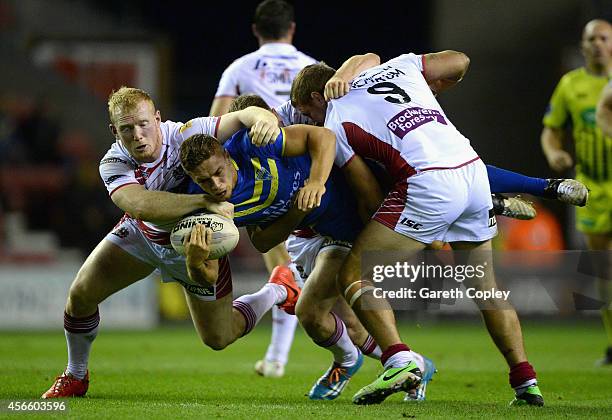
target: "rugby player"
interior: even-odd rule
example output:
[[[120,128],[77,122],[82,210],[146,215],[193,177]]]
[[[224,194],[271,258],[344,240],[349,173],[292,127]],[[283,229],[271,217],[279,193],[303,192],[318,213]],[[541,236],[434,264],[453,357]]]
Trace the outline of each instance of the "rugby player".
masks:
[[[351,340],[363,354],[379,360],[382,351],[359,322],[344,300],[340,298],[335,289],[335,277],[344,257],[350,248],[350,243],[363,225],[354,211],[355,202],[343,177],[334,169],[331,175],[331,187],[326,194],[333,212],[327,211],[319,216],[313,230],[311,222],[307,228],[294,229],[303,222],[304,213],[294,212],[292,208],[282,217],[262,230],[262,225],[249,227],[251,239],[257,249],[264,251],[286,239],[287,248],[291,257],[291,268],[295,276],[307,285],[300,298],[298,308],[300,321],[315,342],[331,349],[335,359],[328,371],[317,381],[307,395],[312,399],[336,399],[358,367],[350,364],[355,352],[350,345],[343,350],[330,348],[343,338],[341,331],[346,328]],[[273,110],[279,118],[279,123],[284,126],[292,125],[298,122],[314,123],[297,112],[289,103]],[[241,95],[232,102],[229,110],[236,111],[253,105],[269,109],[264,100],[256,95]],[[347,60],[347,66],[353,67],[353,73],[372,66],[371,57],[357,56]],[[421,368],[427,372],[430,379],[436,368],[432,361],[421,355],[414,353]],[[406,395],[406,399],[411,401],[424,399],[428,380]]]
[[[249,320],[231,308],[231,275],[227,258],[219,259],[219,278],[214,285],[203,286],[190,281],[184,259],[170,247],[169,232],[175,222],[186,214],[202,208],[228,215],[228,206],[221,205],[201,194],[197,195],[184,194],[188,182],[179,160],[179,147],[185,138],[198,133],[214,135],[224,140],[243,127],[250,127],[252,138],[265,143],[279,134],[276,117],[270,112],[254,107],[220,117],[195,118],[185,124],[169,121],[162,122],[160,113],[147,93],[139,89],[123,87],[110,95],[108,105],[111,131],[116,140],[100,163],[100,174],[114,203],[127,213],[90,254],[79,271],[70,288],[64,314],[64,326],[68,352],[68,365],[42,398],[59,398],[85,395],[89,384],[88,361],[92,343],[97,336],[100,317],[98,305],[109,296],[158,270],[164,281],[177,281],[185,287],[188,298],[211,309],[205,314],[192,312],[194,323],[204,342],[212,348],[221,348],[231,342],[231,336],[243,331]],[[298,297],[290,286],[276,287],[268,284],[254,295],[237,299],[234,303],[241,306],[245,300],[281,303]]]
[[[227,113],[233,98],[245,93],[254,93],[263,97],[268,104],[273,107],[280,105],[288,100],[292,81],[295,76],[304,66],[314,63],[314,59],[296,49],[292,44],[296,26],[293,6],[282,0],[265,0],[256,7],[253,20],[252,31],[259,45],[259,49],[237,59],[223,71],[209,114],[216,116]],[[262,376],[279,377],[283,376],[297,323],[296,317],[274,307],[272,311],[272,331],[271,340],[264,358],[255,362],[255,371]],[[283,243],[263,255],[266,266],[270,274],[276,266],[286,265],[290,258]]]
[[[357,404],[381,403],[391,393],[416,387],[423,377],[408,346],[400,340],[392,309],[365,310],[382,305],[380,300],[373,297],[371,283],[361,279],[360,260],[363,249],[398,251],[411,254],[437,241],[449,242],[454,250],[491,251],[490,239],[497,233],[486,169],[467,139],[460,134],[447,118],[428,85],[437,81],[456,83],[465,74],[469,61],[464,54],[451,51],[422,55],[406,54],[368,70],[351,81],[349,94],[327,104],[324,97],[324,85],[334,76],[343,78],[325,64],[310,65],[300,72],[292,85],[291,102],[303,113],[334,131],[337,139],[336,165],[342,167],[366,217],[375,214],[359,235],[341,269],[338,280],[338,287],[363,324],[383,350],[381,361],[386,369],[373,383],[361,389],[352,399]],[[516,313],[507,302],[491,301],[489,309],[481,311],[490,334],[510,367],[510,382],[515,391],[514,404],[544,405],[537,383],[536,375],[525,354],[520,326]],[[380,187],[364,162],[363,157],[373,159],[383,164],[394,182],[394,187],[383,202]],[[491,264],[488,264],[485,288],[495,284]],[[419,222],[410,224],[402,222],[407,220]]]
[[[611,120],[605,122],[605,101],[600,107],[598,124],[596,124],[596,108],[601,94],[609,80],[612,70],[612,26],[607,20],[598,19],[588,22],[585,26],[582,35],[582,53],[585,59],[585,66],[571,71],[562,77],[553,93],[543,121],[544,127],[541,134],[541,145],[549,165],[554,170],[560,172],[570,169],[574,164],[572,157],[565,149],[564,144],[566,124],[571,123],[576,159],[575,167],[576,179],[584,183],[590,191],[589,204],[585,207],[577,209],[576,226],[586,237],[587,246],[590,250],[603,251],[612,249],[612,139]],[[609,305],[612,300],[612,287],[609,280],[602,278],[599,283],[600,295],[607,304],[602,310],[602,319],[607,335],[608,345],[603,358],[599,363],[606,365],[612,364],[612,310]],[[602,129],[607,129],[606,134],[602,133]]]

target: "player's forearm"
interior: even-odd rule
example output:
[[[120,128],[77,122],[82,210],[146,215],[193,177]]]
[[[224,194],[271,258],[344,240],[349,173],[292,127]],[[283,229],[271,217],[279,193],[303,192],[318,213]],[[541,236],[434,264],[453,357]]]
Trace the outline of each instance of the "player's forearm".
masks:
[[[232,97],[226,96],[215,97],[211,106],[209,116],[220,116],[225,114],[229,112],[230,105],[233,99]]]
[[[612,88],[609,87],[605,89],[601,99],[597,107],[596,116],[596,120],[597,124],[606,136],[612,137]]]
[[[255,227],[248,227],[249,236],[253,245],[258,251],[263,253],[267,252],[279,244],[285,241],[291,233],[293,231],[297,228],[304,218],[307,213],[300,211],[293,206],[287,213],[265,228]]]
[[[331,130],[324,128],[318,128],[308,133],[307,144],[307,148],[311,158],[311,168],[309,177],[309,181],[316,181],[324,185],[328,178],[334,163],[336,142],[335,136]]]
[[[560,129],[552,128],[548,127],[544,127],[541,136],[541,146],[544,154],[548,157],[551,153],[559,150],[563,150],[563,131]]]
[[[228,113],[221,116],[217,130],[217,139],[222,143],[229,138],[235,133],[245,127],[253,128],[258,122],[260,127],[258,133],[265,131],[271,127],[276,127],[276,132],[271,132],[268,134],[274,136],[278,135],[278,121],[275,115],[271,112],[261,108],[252,106],[242,110]]]
[[[380,64],[380,58],[377,54],[371,53],[365,53],[367,54],[353,56],[346,60],[336,72],[334,76],[338,77],[348,82],[353,79],[362,72],[368,69],[376,66]]]
[[[140,191],[135,191],[120,198],[113,197],[116,204],[133,218],[146,221],[155,222],[164,222],[173,220],[199,209],[208,207],[210,201],[201,194],[188,195],[186,194],[178,194],[162,191],[152,191],[143,189]]]
[[[276,117],[271,112],[259,107],[251,106],[238,112],[238,116],[240,121],[245,127],[249,128],[253,126],[258,121],[267,119],[272,118],[276,121]]]

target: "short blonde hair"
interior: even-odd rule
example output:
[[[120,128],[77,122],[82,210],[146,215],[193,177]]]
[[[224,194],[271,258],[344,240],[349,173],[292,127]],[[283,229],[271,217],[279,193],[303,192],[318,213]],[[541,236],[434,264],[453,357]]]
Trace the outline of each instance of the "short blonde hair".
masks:
[[[119,113],[132,110],[136,108],[140,102],[147,101],[155,108],[154,102],[148,93],[141,89],[122,86],[117,91],[113,91],[109,97],[108,102],[109,119],[114,123],[113,116]]]

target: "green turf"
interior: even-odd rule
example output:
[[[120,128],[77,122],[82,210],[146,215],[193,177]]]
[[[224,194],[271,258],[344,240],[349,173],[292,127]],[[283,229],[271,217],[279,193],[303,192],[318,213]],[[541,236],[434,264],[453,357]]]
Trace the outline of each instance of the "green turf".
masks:
[[[165,328],[150,332],[111,332],[102,330],[96,341],[91,360],[91,386],[86,398],[69,400],[70,416],[81,418],[182,418],[186,417],[277,418],[363,418],[550,417],[612,418],[612,368],[595,368],[592,363],[601,355],[605,342],[601,324],[594,322],[570,323],[566,325],[530,322],[523,327],[531,362],[536,368],[547,407],[507,407],[513,395],[507,383],[507,369],[481,325],[477,323],[427,323],[421,326],[405,324],[401,331],[411,346],[433,358],[440,370],[429,387],[427,402],[415,404],[403,403],[400,395],[395,395],[379,406],[356,407],[349,401],[358,388],[373,380],[381,365],[369,359],[338,400],[329,402],[312,402],[303,396],[329,363],[328,353],[310,343],[303,333],[298,332],[285,377],[281,379],[267,379],[255,376],[252,363],[264,353],[270,332],[265,326],[221,352],[215,352],[202,346],[192,328]],[[52,333],[0,333],[0,399],[36,398],[46,389],[65,364],[65,342],[62,332]]]

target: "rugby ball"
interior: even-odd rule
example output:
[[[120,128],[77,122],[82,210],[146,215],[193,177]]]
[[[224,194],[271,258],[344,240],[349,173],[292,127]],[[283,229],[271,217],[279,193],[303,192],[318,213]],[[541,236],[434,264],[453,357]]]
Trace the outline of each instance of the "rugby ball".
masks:
[[[219,259],[233,250],[237,245],[239,238],[239,232],[232,220],[218,214],[200,213],[185,217],[177,223],[172,230],[170,236],[170,241],[173,248],[181,255],[185,255],[183,242],[186,235],[189,235],[193,227],[197,224],[201,224],[212,230],[212,239],[209,245],[210,251],[209,260]]]

